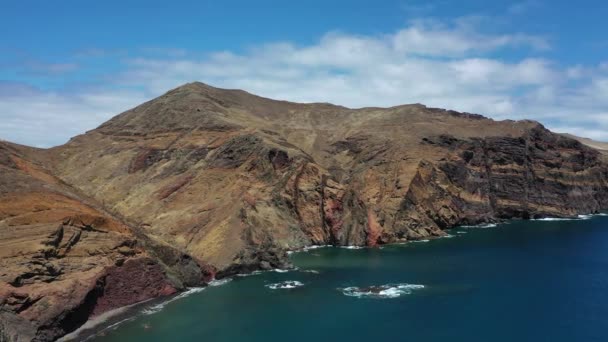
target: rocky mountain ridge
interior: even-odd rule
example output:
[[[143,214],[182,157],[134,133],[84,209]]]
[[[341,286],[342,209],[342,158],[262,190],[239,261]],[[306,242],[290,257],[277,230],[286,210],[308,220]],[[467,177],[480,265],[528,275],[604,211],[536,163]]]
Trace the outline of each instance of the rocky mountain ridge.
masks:
[[[445,235],[445,230],[457,225],[493,222],[504,219],[587,214],[608,210],[608,160],[606,154],[569,137],[553,133],[534,121],[494,121],[479,115],[432,108],[417,104],[385,108],[352,109],[328,104],[300,104],[262,98],[240,90],[219,89],[200,83],[190,83],[123,113],[91,131],[71,139],[68,143],[46,151],[0,142],[0,233],[0,266],[0,335],[9,340],[53,340],[73,330],[89,317],[117,307],[176,292],[188,286],[198,286],[212,279],[255,270],[287,267],[286,251],[316,244],[372,246]]]

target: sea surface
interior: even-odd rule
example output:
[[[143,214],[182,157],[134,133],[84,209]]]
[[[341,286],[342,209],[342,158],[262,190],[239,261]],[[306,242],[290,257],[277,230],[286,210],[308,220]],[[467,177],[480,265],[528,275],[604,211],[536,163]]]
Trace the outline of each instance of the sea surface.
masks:
[[[97,342],[140,341],[442,341],[579,341],[608,341],[608,216],[595,216],[576,220],[514,221],[493,227],[457,228],[449,231],[451,237],[372,249],[322,248],[292,254],[293,262],[300,269],[288,272],[276,271],[240,277],[202,289],[196,289],[169,302],[144,306],[126,321],[100,332],[92,339]]]

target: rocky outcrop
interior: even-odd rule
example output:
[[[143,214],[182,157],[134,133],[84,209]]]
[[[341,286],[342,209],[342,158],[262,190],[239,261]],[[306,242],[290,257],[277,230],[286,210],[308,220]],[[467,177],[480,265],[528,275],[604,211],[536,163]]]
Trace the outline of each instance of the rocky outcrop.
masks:
[[[40,164],[33,162],[22,147],[2,144],[0,150],[2,158],[0,188],[0,341],[44,341],[56,339],[78,328],[89,318],[115,308],[153,298],[171,295],[187,286],[200,285],[212,278],[204,267],[185,253],[151,240],[139,231],[103,209],[97,202],[84,196],[52,175]]]
[[[242,91],[218,89],[197,82],[180,87],[118,116],[62,146],[41,150],[0,143],[0,289],[0,337],[24,340],[51,340],[75,329],[89,317],[117,307],[172,293],[219,278],[252,271],[290,267],[286,251],[317,244],[370,246],[440,236],[455,225],[491,222],[505,219],[586,214],[608,209],[608,155],[576,140],[553,133],[534,121],[493,121],[482,116],[414,105],[383,108],[350,109],[326,104],[301,104],[265,99]]]

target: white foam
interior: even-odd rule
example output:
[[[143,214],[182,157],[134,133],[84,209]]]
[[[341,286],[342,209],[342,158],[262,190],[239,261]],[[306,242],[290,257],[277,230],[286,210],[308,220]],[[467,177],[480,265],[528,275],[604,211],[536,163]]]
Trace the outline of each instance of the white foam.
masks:
[[[156,305],[147,308],[143,310],[142,311],[143,314],[150,315],[156,313],[160,311],[168,304],[174,301],[179,299],[184,298],[193,294],[196,293],[203,291],[206,287],[194,287],[196,288],[191,288],[184,292],[183,292],[172,298]]]
[[[124,319],[108,326],[106,329],[111,329],[116,330],[119,326],[120,325],[126,322],[131,321],[135,319],[135,317],[131,317]]]
[[[277,283],[269,284],[265,285],[265,287],[275,290],[276,289],[292,289],[303,286],[304,285],[302,282],[289,280]]]
[[[409,295],[415,290],[423,289],[426,286],[417,284],[408,284],[404,283],[402,284],[390,284],[360,288],[361,287],[349,287],[340,289],[344,295],[360,298],[376,298],[380,299],[389,298],[397,298],[404,295]]]
[[[312,246],[307,246],[296,250],[288,251],[287,254],[290,255],[296,253],[302,252],[306,252],[317,249],[323,248],[334,247],[331,245],[310,245]]]
[[[562,218],[556,217],[549,217],[534,219],[531,220],[534,221],[565,221],[582,220],[586,220],[591,219],[596,216],[608,216],[608,213],[599,213],[595,214],[582,214],[578,215],[575,217],[566,217]]]
[[[464,225],[459,227],[466,228],[475,228],[484,229],[497,227],[497,224],[491,223],[486,223],[488,224],[469,225]]]
[[[306,251],[318,249],[323,248],[333,247],[330,245],[311,245],[313,246],[309,246],[302,248],[302,251]]]
[[[456,236],[454,235],[447,234],[447,235],[442,236],[439,238],[453,238]]]
[[[192,288],[189,288],[187,291],[183,292],[169,300],[171,301],[186,297],[191,295],[195,293],[201,292],[201,291],[205,290],[205,287],[196,287]]]
[[[457,231],[456,234],[467,234],[467,232],[465,231]]]
[[[568,221],[577,220],[577,218],[561,218],[549,217],[545,217],[547,218],[530,219],[533,221]]]
[[[163,304],[159,304],[149,308],[142,310],[142,313],[146,315],[149,315],[154,314],[161,311],[164,307],[166,305],[164,302]]]
[[[409,242],[418,243],[425,243],[431,241],[428,239],[425,239],[421,240],[413,240]]]
[[[312,269],[310,270],[302,270],[299,272],[308,273],[319,274],[320,272],[316,270]]]
[[[220,286],[225,284],[233,280],[231,279],[233,278],[222,278],[224,279],[216,280],[215,279],[209,282],[208,285],[211,286],[215,287],[216,286]]]
[[[530,219],[533,221],[568,221],[583,220],[587,220],[593,218],[594,215],[577,215],[577,217],[566,217],[562,218],[556,217],[549,217],[534,219]]]
[[[355,250],[356,249],[362,249],[366,247],[358,246],[340,246],[340,248],[347,249]]]

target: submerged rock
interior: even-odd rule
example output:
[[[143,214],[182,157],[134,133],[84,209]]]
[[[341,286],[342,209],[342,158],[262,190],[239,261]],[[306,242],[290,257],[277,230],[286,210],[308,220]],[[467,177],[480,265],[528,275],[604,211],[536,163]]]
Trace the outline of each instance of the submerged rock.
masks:
[[[289,281],[285,281],[278,283],[276,283],[265,285],[268,288],[273,290],[280,289],[292,289],[304,286],[303,282],[287,280]]]
[[[397,298],[402,296],[411,294],[415,290],[425,289],[425,285],[409,284],[389,284],[385,285],[362,287],[349,287],[340,289],[344,295],[361,298]]]

